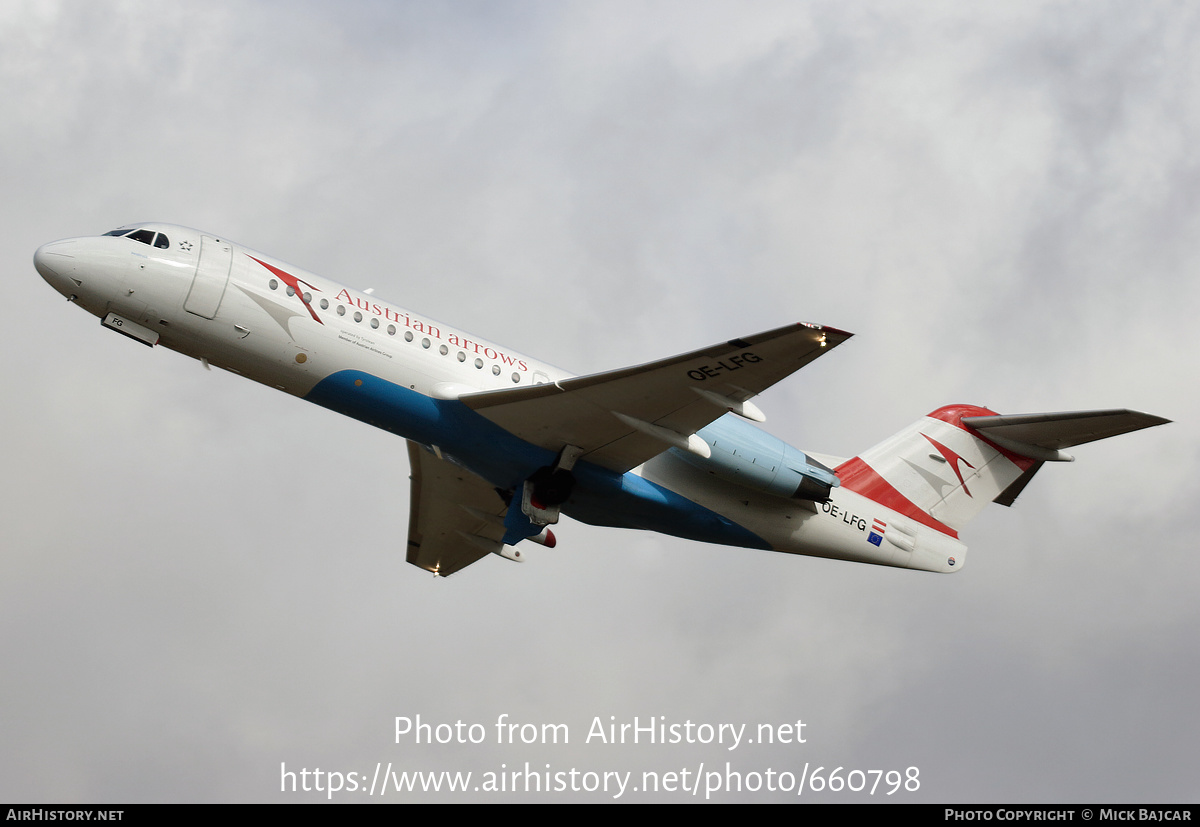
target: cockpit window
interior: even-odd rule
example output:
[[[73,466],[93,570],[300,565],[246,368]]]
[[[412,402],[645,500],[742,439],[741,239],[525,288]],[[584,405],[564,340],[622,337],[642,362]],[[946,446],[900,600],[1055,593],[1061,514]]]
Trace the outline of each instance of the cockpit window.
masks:
[[[124,237],[133,239],[135,241],[139,241],[145,244],[154,244],[154,230],[133,230],[135,231]]]
[[[104,236],[120,237],[124,236],[136,241],[162,249],[169,249],[170,245],[169,239],[164,233],[156,233],[150,229],[140,229],[120,228],[104,233]]]

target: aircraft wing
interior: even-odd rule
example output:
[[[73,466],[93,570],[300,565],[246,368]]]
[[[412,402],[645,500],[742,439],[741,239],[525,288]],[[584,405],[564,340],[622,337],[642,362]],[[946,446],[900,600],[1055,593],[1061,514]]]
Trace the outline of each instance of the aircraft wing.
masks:
[[[528,442],[558,452],[565,444],[581,447],[583,459],[623,474],[672,446],[686,447],[689,436],[849,338],[852,334],[829,327],[795,324],[643,365],[521,388],[465,394],[458,399],[486,418]]]
[[[411,470],[411,501],[407,561],[436,574],[447,576],[502,548],[503,521],[507,506],[494,487],[478,476],[412,441],[407,441]]]

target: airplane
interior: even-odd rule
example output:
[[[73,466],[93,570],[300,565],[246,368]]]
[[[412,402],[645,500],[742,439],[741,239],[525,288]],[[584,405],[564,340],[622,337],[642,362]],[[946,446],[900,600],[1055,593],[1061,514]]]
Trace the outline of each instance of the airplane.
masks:
[[[71,238],[42,245],[33,256],[36,270],[55,290],[101,320],[102,326],[150,347],[160,345],[404,437],[412,468],[407,561],[444,578],[491,554],[522,562],[524,539],[553,548],[560,514],[594,525],[649,530],[697,541],[935,572],[961,570],[967,551],[958,534],[990,501],[1010,506],[1045,462],[1072,461],[1065,448],[1169,422],[1161,417],[1123,409],[1008,415],[973,405],[945,405],[856,457],[844,458],[800,451],[756,427],[765,418],[752,397],[846,341],[852,334],[830,326],[797,323],[633,367],[578,376],[203,231],[174,225],[142,222],[92,237]]]

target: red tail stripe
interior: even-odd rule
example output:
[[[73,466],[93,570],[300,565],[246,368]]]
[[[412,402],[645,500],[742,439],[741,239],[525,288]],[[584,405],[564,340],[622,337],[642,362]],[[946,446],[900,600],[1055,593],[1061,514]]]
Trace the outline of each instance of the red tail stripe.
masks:
[[[911,519],[956,539],[958,535],[956,531],[923,511],[859,458],[855,457],[840,465],[834,470],[841,482],[841,487],[863,496]]]

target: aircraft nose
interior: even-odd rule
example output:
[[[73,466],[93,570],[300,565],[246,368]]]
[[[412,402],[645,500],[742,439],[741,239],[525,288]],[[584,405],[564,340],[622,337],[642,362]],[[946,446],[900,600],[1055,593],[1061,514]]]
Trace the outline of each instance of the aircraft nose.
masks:
[[[47,243],[38,248],[34,255],[34,264],[37,271],[50,286],[69,299],[73,299],[78,291],[80,283],[74,277],[78,262],[76,258],[75,239]]]
[[[42,245],[37,250],[34,255],[35,268],[46,281],[55,286],[65,278],[72,268],[74,256],[70,252],[71,241],[57,241]]]

